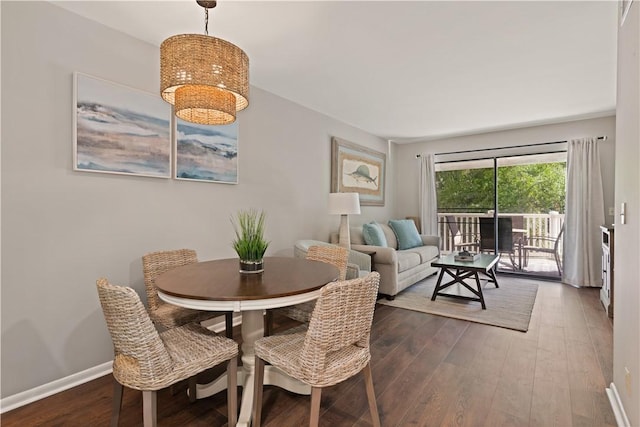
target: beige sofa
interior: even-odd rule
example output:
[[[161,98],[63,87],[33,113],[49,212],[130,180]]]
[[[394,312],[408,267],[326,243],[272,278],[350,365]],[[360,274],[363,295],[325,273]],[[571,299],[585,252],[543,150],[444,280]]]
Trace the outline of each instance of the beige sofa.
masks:
[[[372,256],[372,270],[380,272],[380,282],[379,293],[384,295],[390,300],[394,299],[396,294],[419,281],[437,272],[437,268],[431,266],[431,262],[438,258],[440,254],[440,236],[433,236],[421,235],[423,246],[398,251],[397,237],[389,225],[380,223],[389,247],[384,247],[367,245],[364,240],[362,227],[350,227],[351,250],[360,251],[376,251]],[[332,233],[331,242],[335,244],[338,240],[338,233]]]

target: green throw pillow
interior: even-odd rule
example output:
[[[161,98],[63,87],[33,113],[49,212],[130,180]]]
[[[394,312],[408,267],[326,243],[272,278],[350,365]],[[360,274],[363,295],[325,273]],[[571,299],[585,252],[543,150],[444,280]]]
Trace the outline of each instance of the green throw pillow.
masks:
[[[398,249],[401,250],[417,247],[423,245],[422,240],[420,236],[413,220],[390,220],[388,223],[396,235],[398,242]]]
[[[366,244],[374,246],[387,247],[387,241],[383,231],[379,224],[372,222],[371,223],[363,225],[363,237]]]

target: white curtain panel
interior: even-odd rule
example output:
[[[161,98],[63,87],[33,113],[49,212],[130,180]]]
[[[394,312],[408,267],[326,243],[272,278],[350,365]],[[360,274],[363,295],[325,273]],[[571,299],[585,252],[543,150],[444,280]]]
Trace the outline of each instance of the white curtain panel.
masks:
[[[421,154],[420,159],[421,164],[420,169],[419,199],[420,211],[420,216],[422,227],[422,234],[436,236],[438,235],[437,199],[436,194],[435,167],[434,154]]]
[[[602,286],[601,271],[602,267],[600,226],[605,223],[605,218],[603,192],[600,164],[599,148],[597,138],[584,138],[569,141],[568,145],[566,195],[565,233],[563,244],[563,282],[576,286],[595,287]]]

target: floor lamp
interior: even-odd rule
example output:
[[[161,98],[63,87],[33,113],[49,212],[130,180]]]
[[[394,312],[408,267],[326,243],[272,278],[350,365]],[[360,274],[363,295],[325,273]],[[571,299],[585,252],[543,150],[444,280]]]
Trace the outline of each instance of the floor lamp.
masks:
[[[349,222],[348,215],[361,213],[358,193],[329,193],[329,213],[341,215],[341,220],[339,232],[339,245],[343,247],[350,248],[350,241]]]

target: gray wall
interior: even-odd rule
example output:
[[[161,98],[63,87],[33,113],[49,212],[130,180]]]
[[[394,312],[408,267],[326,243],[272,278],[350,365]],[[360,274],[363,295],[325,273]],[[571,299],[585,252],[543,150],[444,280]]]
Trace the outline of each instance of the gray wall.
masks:
[[[631,426],[640,426],[640,262],[640,170],[640,78],[639,52],[640,48],[640,3],[634,2],[623,26],[619,28],[618,39],[618,71],[616,145],[615,197],[616,203],[616,213],[620,214],[620,206],[623,202],[627,204],[627,224],[622,224],[616,217],[615,234],[614,299],[614,346],[613,379]],[[630,372],[627,379],[625,368]]]
[[[254,87],[248,109],[239,114],[239,185],[226,185],[72,171],[72,72],[77,71],[157,94],[159,86],[159,49],[47,3],[2,1],[2,154],[2,305],[1,394],[3,398],[109,361],[112,357],[112,347],[96,295],[95,280],[101,276],[144,292],[140,256],[154,250],[185,247],[196,248],[201,259],[233,257],[230,216],[241,208],[255,207],[267,210],[267,238],[272,242],[267,254],[291,254],[294,241],[301,238],[327,239],[330,232],[338,228],[339,218],[326,214],[330,180],[330,136],[336,136],[387,153],[388,142]],[[389,165],[386,207],[366,207],[353,222],[389,218],[394,207],[394,173]]]
[[[426,153],[441,153],[482,148],[494,148],[568,140],[574,138],[589,136],[608,136],[607,140],[600,143],[601,162],[607,223],[613,222],[613,216],[608,216],[608,207],[614,207],[615,124],[615,116],[524,128],[504,131],[457,137],[403,145],[398,145],[396,152],[396,159],[395,166],[398,173],[396,184],[397,204],[396,215],[400,216],[419,215],[418,193],[419,167],[419,161],[415,158],[415,154]]]

